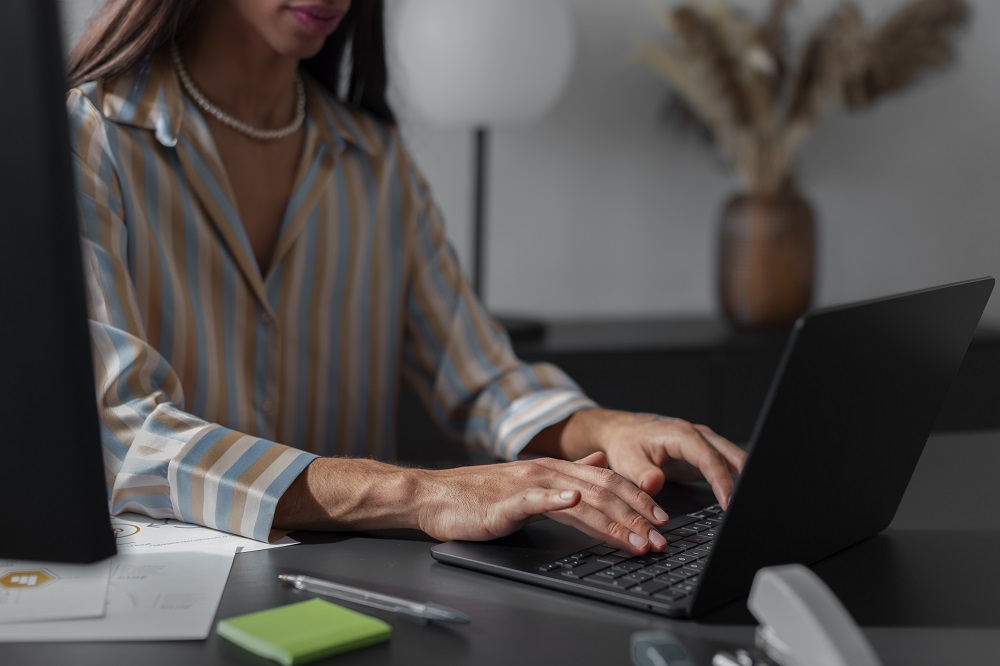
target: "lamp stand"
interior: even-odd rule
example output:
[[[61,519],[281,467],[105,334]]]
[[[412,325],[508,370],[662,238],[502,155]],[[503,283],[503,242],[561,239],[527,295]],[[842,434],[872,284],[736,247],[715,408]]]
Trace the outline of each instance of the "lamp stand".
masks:
[[[473,196],[473,247],[472,288],[478,299],[485,305],[485,289],[484,285],[485,263],[487,182],[487,166],[490,134],[487,128],[481,126],[474,129],[473,158],[475,170]],[[534,340],[544,337],[545,327],[540,320],[498,315],[495,317],[507,331],[512,340]]]

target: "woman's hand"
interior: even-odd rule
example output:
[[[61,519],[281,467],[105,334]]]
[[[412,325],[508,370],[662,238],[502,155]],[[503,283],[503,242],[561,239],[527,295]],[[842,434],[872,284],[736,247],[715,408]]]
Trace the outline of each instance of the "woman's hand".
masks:
[[[595,408],[576,412],[566,421],[540,434],[525,451],[577,458],[598,450],[605,453],[610,467],[650,495],[658,494],[666,481],[708,481],[723,510],[727,508],[734,484],[733,475],[741,473],[747,455],[743,450],[703,425],[695,425],[683,420],[648,414],[622,412]]]
[[[414,502],[418,508],[418,527],[431,536],[440,540],[485,540],[508,535],[531,521],[547,517],[574,527],[591,536],[636,554],[662,550],[667,541],[655,528],[664,524],[668,518],[646,493],[607,467],[607,459],[603,453],[598,452],[580,461],[572,462],[547,458],[445,470],[419,471]]]
[[[572,526],[593,537],[636,554],[662,550],[667,542],[655,528],[666,523],[669,517],[640,488],[609,469],[605,453],[597,452],[575,463],[547,458],[442,470],[408,469],[368,459],[320,458],[313,461],[282,495],[276,508],[273,526],[278,529],[367,530],[394,528],[417,528],[440,540],[486,540],[510,534],[533,520],[547,517]]]

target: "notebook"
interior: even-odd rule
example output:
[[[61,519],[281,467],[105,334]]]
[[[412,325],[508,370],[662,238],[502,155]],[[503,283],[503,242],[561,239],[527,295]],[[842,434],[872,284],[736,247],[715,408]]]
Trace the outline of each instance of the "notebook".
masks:
[[[667,536],[668,551],[636,558],[552,520],[537,522],[513,536],[491,542],[448,542],[431,548],[432,556],[442,562],[673,617],[698,617],[748,593],[756,571],[763,567],[791,563],[812,564],[885,530],[892,520],[994,287],[994,278],[980,279],[807,313],[794,326],[749,443],[748,456],[726,512],[713,505],[675,517],[659,530]]]
[[[216,631],[219,635],[254,653],[287,666],[303,664],[326,657],[387,641],[391,633],[390,625],[377,619],[320,599],[310,600],[234,617],[219,621]]]

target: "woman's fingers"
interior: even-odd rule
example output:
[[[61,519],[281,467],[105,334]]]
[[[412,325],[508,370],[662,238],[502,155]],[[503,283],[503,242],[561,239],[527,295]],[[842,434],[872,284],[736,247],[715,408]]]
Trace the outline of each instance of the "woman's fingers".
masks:
[[[703,425],[694,425],[695,429],[704,437],[706,441],[716,449],[724,458],[730,470],[733,474],[738,474],[742,473],[746,458],[746,452],[728,440],[715,433],[710,427]]]
[[[637,554],[643,554],[651,550],[660,551],[667,545],[666,539],[653,527],[639,527],[637,522],[629,526],[610,518],[606,510],[584,502],[581,502],[571,508],[554,512],[548,514],[550,518],[573,527],[590,536],[614,545],[618,548]],[[649,525],[644,520],[642,525]]]
[[[614,541],[620,542],[623,548],[644,553],[650,539],[655,550],[659,550],[666,544],[655,527],[668,521],[668,516],[650,497],[620,475],[610,469],[550,459],[542,459],[534,462],[556,474],[552,479],[560,487],[576,487],[582,492],[582,500],[576,512],[579,520],[587,522]],[[583,509],[587,506],[597,509],[600,515]],[[637,538],[631,538],[621,530],[626,530]]]
[[[582,494],[577,490],[560,490],[545,488],[531,488],[516,494],[498,503],[495,507],[499,522],[495,532],[500,537],[515,531],[534,518],[553,512],[569,509],[579,503]]]
[[[597,451],[585,457],[575,461],[576,464],[588,465],[596,467],[605,468],[609,466],[606,454],[602,451]]]
[[[429,484],[417,493],[422,499],[421,528],[430,535],[443,540],[460,539],[487,539],[507,535],[539,517],[547,516],[574,526],[589,535],[636,554],[663,549],[667,543],[656,528],[669,519],[650,497],[613,471],[605,467],[607,460],[603,453],[589,456],[577,462],[547,459],[528,460],[496,465],[425,472],[420,477]]]
[[[706,426],[692,424],[680,419],[671,419],[654,415],[627,415],[627,418],[615,418],[607,430],[604,445],[613,469],[636,484],[651,495],[660,491],[666,478],[662,468],[683,461],[694,466],[705,480],[709,482],[721,506],[726,509],[734,484],[733,476],[742,470],[746,453]]]

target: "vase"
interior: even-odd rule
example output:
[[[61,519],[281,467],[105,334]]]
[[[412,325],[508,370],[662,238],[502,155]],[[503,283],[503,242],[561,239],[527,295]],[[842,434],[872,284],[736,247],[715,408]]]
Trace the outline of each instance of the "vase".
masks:
[[[814,277],[816,225],[811,207],[802,197],[791,191],[773,195],[737,195],[728,201],[721,216],[718,238],[718,287],[722,310],[728,320],[739,328],[777,328],[789,326],[808,309],[812,296]]]

